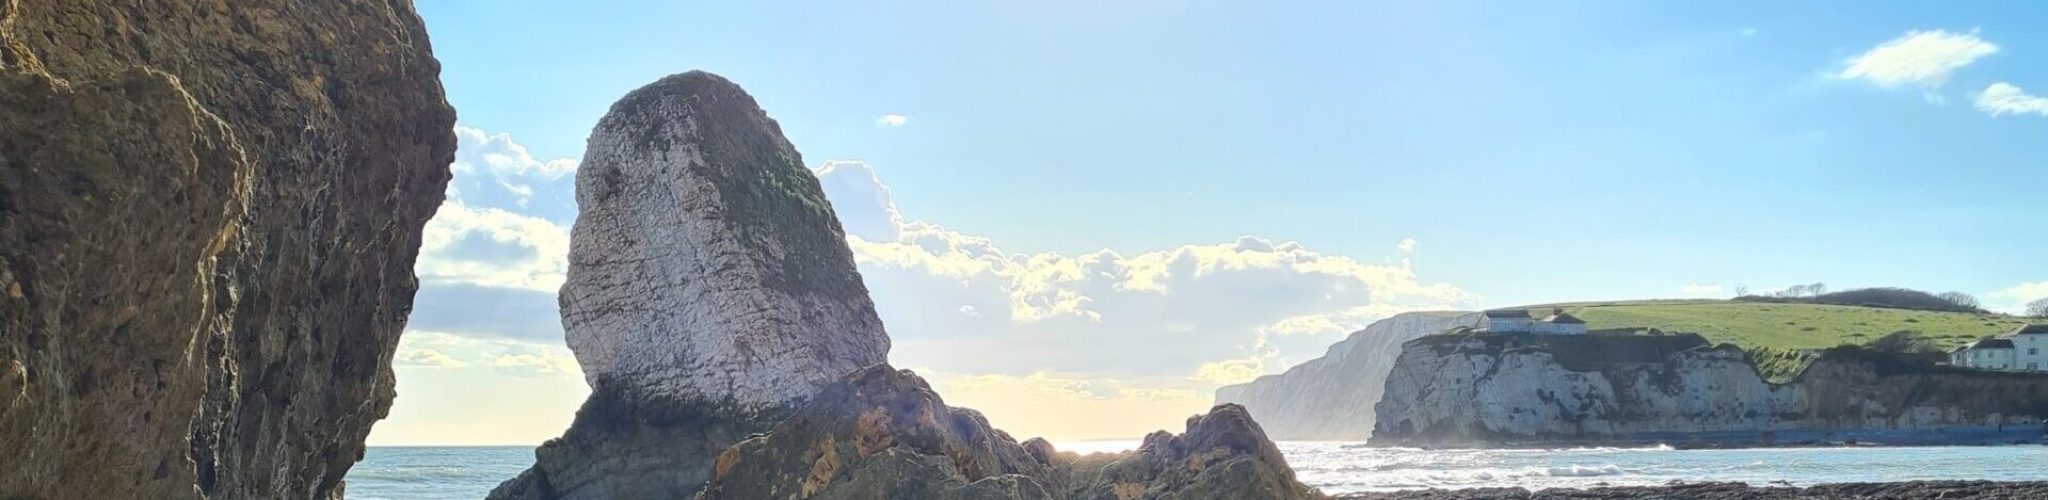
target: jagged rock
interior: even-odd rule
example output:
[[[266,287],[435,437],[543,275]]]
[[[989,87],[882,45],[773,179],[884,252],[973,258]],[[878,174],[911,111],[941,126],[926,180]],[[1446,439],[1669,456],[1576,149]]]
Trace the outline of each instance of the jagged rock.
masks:
[[[1373,407],[1380,400],[1385,381],[1401,351],[1401,345],[1410,340],[1461,326],[1478,327],[1483,321],[1483,315],[1473,312],[1414,312],[1399,314],[1373,323],[1329,347],[1325,355],[1290,368],[1280,374],[1262,376],[1252,382],[1221,387],[1216,390],[1216,402],[1240,404],[1253,414],[1272,437],[1283,440],[1359,440],[1370,436],[1375,422]]]
[[[573,229],[568,280],[559,294],[567,339],[594,390],[569,430],[537,451],[537,467],[493,492],[492,498],[685,498],[698,490],[719,451],[788,415],[799,404],[842,375],[885,360],[889,344],[834,215],[817,182],[773,120],[738,86],[710,73],[692,72],[667,77],[634,91],[617,102],[592,132],[577,179],[578,219]]]
[[[922,499],[1058,499],[1062,484],[1054,480],[1053,465],[1029,451],[1001,431],[993,429],[977,411],[947,407],[920,377],[878,364],[855,373],[827,389],[797,413],[764,435],[745,440],[719,454],[712,478],[698,499],[810,498],[821,499],[917,498]]]
[[[1139,450],[1132,453],[1113,455],[1099,467],[1094,463],[1102,458],[1078,460],[1072,467],[1078,488],[1072,498],[1079,500],[1180,499],[1280,499],[1321,498],[1320,494],[1298,482],[1281,453],[1242,406],[1222,403],[1206,414],[1189,418],[1184,434],[1176,436],[1161,430],[1146,437]]]
[[[828,388],[797,413],[762,435],[745,440],[722,453],[699,500],[774,498],[837,499],[902,498],[935,499],[1279,499],[1320,498],[1318,494],[1297,482],[1280,453],[1240,406],[1224,405],[1189,419],[1186,433],[1178,436],[1162,431],[1147,437],[1143,448],[1134,452],[1082,456],[1056,452],[1041,438],[1020,444],[972,410],[949,407],[916,375],[880,364],[863,370]]]
[[[0,3],[0,449],[0,498],[328,498],[336,496],[373,423],[385,415],[393,395],[392,355],[417,285],[412,272],[424,224],[441,202],[455,145],[452,112],[444,99],[424,29],[408,2],[250,0],[241,2],[8,0]]]
[[[2048,413],[2048,374],[1980,371],[1935,365],[1924,359],[1846,347],[1826,350],[1794,379],[1782,384],[1766,381],[1748,354],[1731,345],[1711,346],[1697,335],[1595,337],[1459,334],[1426,337],[1408,342],[1387,382],[1372,443],[1386,445],[1452,446],[1650,444],[1703,447],[1846,443],[1911,445],[2043,442]]]

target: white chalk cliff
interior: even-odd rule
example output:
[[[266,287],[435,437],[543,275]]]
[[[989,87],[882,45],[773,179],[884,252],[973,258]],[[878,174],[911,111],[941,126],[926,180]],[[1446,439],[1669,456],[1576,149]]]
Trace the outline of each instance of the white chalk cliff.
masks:
[[[1371,441],[1381,445],[1478,446],[1624,443],[1720,446],[1848,442],[1895,444],[1977,444],[2043,440],[2043,417],[2048,417],[2048,375],[1955,369],[1915,358],[1851,348],[1829,349],[1793,380],[1778,385],[1764,380],[1746,353],[1732,346],[1711,347],[1696,335],[1607,337],[1452,334],[1408,341],[1387,381]]]
[[[1460,326],[1479,327],[1483,316],[1472,312],[1415,312],[1396,315],[1373,323],[1331,346],[1324,356],[1295,366],[1280,374],[1263,376],[1249,383],[1220,387],[1215,394],[1217,403],[1236,403],[1244,406],[1274,439],[1343,440],[1364,439],[1371,434],[1375,422],[1374,405],[1380,400],[1384,384],[1404,342]]]

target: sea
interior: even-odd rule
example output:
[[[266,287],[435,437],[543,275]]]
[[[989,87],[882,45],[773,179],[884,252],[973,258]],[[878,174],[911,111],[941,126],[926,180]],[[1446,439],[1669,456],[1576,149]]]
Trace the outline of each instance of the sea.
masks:
[[[1431,488],[1524,487],[1532,489],[1665,484],[1672,481],[1736,481],[1754,484],[1809,485],[1824,483],[1956,479],[2015,480],[2048,480],[2048,446],[1775,448],[1715,450],[1678,450],[1667,447],[1482,450],[1432,450],[1372,447],[1350,442],[1279,442],[1279,446],[1301,481],[1328,494]],[[371,447],[347,477],[345,498],[352,500],[478,500],[500,483],[533,464],[532,447]],[[1136,440],[1056,442],[1056,449],[1083,453],[1115,451],[1137,447]]]

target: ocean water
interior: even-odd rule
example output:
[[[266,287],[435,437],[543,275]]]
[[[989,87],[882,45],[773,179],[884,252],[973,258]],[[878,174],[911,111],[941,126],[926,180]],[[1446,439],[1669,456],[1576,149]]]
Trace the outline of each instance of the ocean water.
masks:
[[[1534,489],[1610,485],[1658,485],[1674,480],[1701,481],[1783,482],[1798,485],[1826,483],[1942,479],[2048,480],[2048,446],[1865,448],[1785,448],[1729,450],[1676,450],[1668,448],[1592,448],[1541,450],[1425,450],[1406,448],[1376,448],[1346,442],[1283,442],[1278,444],[1302,481],[1331,494],[1409,489],[1520,486]],[[372,447],[347,477],[347,500],[474,500],[532,464],[532,447]],[[1138,441],[1082,441],[1056,444],[1060,450],[1081,452],[1122,450],[1136,446]]]

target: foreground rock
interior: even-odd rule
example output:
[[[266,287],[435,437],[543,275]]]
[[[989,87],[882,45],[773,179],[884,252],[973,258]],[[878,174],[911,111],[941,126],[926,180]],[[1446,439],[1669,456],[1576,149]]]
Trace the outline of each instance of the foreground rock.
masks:
[[[1478,327],[1484,319],[1479,312],[1417,312],[1396,315],[1373,323],[1330,347],[1324,356],[1297,365],[1280,374],[1263,376],[1249,383],[1220,387],[1216,392],[1217,403],[1239,403],[1252,413],[1273,438],[1283,440],[1361,440],[1370,436],[1375,422],[1373,406],[1379,401],[1388,376],[1404,342],[1457,327]]]
[[[1057,453],[1043,439],[1020,444],[971,410],[947,407],[921,378],[883,365],[889,343],[855,268],[841,228],[815,180],[774,124],[738,86],[710,74],[693,72],[662,79],[619,100],[595,130],[578,177],[579,218],[572,239],[570,276],[561,293],[564,327],[594,391],[565,435],[540,447],[535,466],[495,489],[490,499],[567,499],[953,498],[966,499],[1304,498],[1316,495],[1296,481],[1272,443],[1240,407],[1226,406],[1191,421],[1185,435],[1154,434],[1137,453],[1082,457]]]
[[[568,432],[537,450],[537,466],[493,492],[493,498],[683,498],[695,492],[709,474],[713,458],[727,447],[783,418],[825,385],[856,369],[885,361],[889,343],[857,271],[840,226],[818,184],[778,127],[739,86],[709,73],[694,72],[668,77],[632,92],[616,103],[593,131],[577,179],[578,218],[573,230],[568,279],[559,294],[567,340],[594,391]]]
[[[721,453],[700,499],[804,498],[815,499],[915,498],[920,499],[1288,499],[1320,497],[1296,481],[1276,448],[1240,406],[1226,405],[1190,419],[1185,434],[1154,433],[1137,452],[1083,456],[1058,452],[1042,439],[1020,444],[972,410],[947,407],[920,377],[879,364],[864,370],[831,387],[765,435],[749,439]]]
[[[408,2],[251,0],[239,2],[11,0],[0,6],[0,450],[0,498],[328,498],[336,496],[374,421],[385,416],[394,393],[390,361],[416,288],[412,271],[424,224],[440,203],[454,149],[453,122],[422,25]]]
[[[1695,483],[1639,487],[1610,487],[1583,489],[1551,489],[1532,492],[1521,488],[1486,488],[1462,490],[1425,490],[1349,495],[1340,498],[1351,500],[1683,500],[1861,499],[1876,500],[1965,499],[2001,500],[2020,500],[2048,498],[2048,482],[1930,481],[1881,483],[1842,483],[1808,487],[1770,486],[1760,487],[1737,483]]]
[[[1828,349],[1792,380],[1782,384],[1765,381],[1750,356],[1733,346],[1712,346],[1696,335],[1602,337],[1450,334],[1409,341],[1388,380],[1372,442],[1381,445],[1447,446],[1661,444],[1685,447],[1859,444],[1903,445],[1996,444],[2043,441],[2048,408],[2048,374],[1980,371],[1933,365],[1931,361],[1849,347]]]

